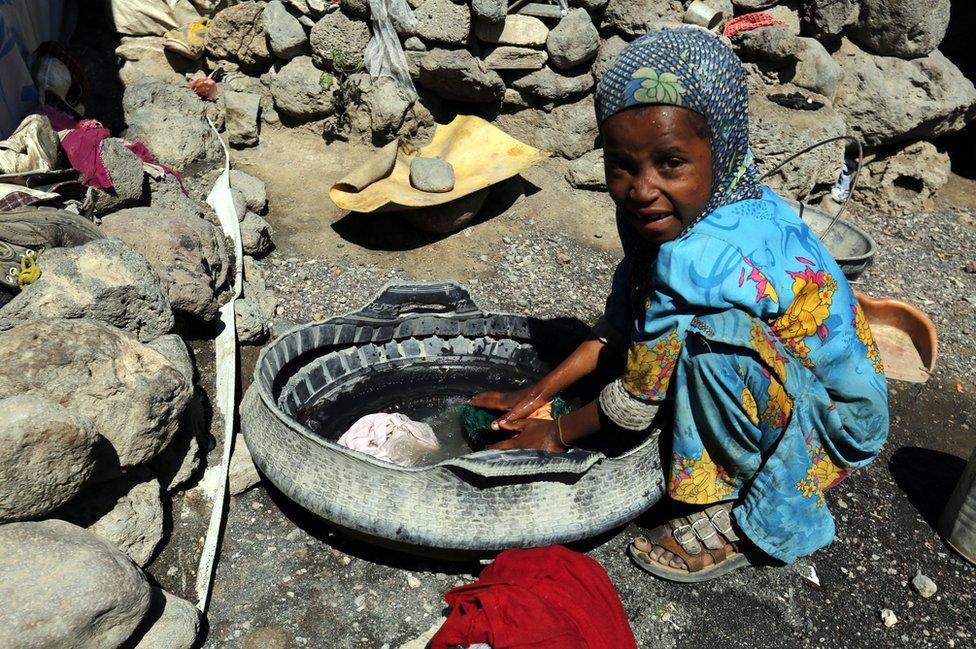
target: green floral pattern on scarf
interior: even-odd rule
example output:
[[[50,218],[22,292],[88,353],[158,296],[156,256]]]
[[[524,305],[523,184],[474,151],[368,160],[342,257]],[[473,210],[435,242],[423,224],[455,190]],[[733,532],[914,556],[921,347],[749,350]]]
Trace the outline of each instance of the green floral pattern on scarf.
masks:
[[[670,72],[658,73],[654,68],[643,67],[633,72],[632,79],[642,79],[639,88],[634,91],[634,99],[641,103],[661,103],[682,106],[682,96],[685,91],[678,76]]]

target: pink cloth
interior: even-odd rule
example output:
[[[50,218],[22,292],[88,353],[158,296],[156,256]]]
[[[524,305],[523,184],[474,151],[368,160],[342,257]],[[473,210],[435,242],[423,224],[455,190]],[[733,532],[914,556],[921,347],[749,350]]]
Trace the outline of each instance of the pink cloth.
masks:
[[[776,25],[789,26],[784,20],[778,19],[765,12],[754,12],[730,19],[725,25],[723,31],[723,35],[730,38],[737,33],[762,27]]]
[[[96,120],[81,120],[75,128],[62,139],[61,144],[72,167],[81,173],[83,184],[99,189],[111,189],[114,185],[110,175],[101,158],[101,142],[111,136],[110,130],[103,128]],[[157,161],[143,142],[127,143],[126,147],[144,162],[158,167],[175,177],[179,183],[184,194],[190,195],[181,176],[175,169]]]
[[[413,466],[423,454],[439,449],[439,443],[430,425],[413,421],[399,413],[377,413],[362,417],[353,424],[348,431],[341,436],[337,442],[341,446],[365,453],[377,458],[403,466]]]

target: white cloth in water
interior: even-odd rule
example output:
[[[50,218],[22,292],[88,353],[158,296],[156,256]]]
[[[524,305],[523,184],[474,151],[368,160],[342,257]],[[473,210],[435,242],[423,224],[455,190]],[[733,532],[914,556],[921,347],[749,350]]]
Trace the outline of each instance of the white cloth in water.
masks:
[[[401,466],[413,466],[424,454],[437,450],[440,445],[430,426],[420,422],[416,422],[399,413],[375,413],[360,418],[336,441],[341,446],[366,453],[380,459],[395,463]]]

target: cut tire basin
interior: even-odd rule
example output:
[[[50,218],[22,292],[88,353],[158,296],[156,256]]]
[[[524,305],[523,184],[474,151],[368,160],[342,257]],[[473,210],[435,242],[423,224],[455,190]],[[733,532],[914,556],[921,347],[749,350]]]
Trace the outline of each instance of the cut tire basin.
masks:
[[[466,289],[454,283],[388,285],[360,311],[295,328],[269,343],[258,356],[254,379],[241,404],[242,434],[258,468],[288,498],[345,532],[379,544],[427,554],[485,554],[511,547],[529,547],[582,540],[627,523],[662,497],[664,484],[656,430],[620,454],[580,449],[561,454],[527,450],[474,452],[426,466],[404,468],[337,445],[334,441],[359,416],[383,409],[390,395],[437,398],[451,392],[468,395],[487,389],[512,390],[533,383],[572,351],[578,339],[558,323],[514,315],[486,313],[473,303]],[[315,431],[307,425],[309,410],[317,411]]]

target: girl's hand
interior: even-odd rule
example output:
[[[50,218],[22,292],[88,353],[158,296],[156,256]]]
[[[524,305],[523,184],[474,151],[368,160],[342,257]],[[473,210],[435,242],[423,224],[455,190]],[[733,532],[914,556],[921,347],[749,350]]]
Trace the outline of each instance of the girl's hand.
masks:
[[[505,440],[489,447],[498,450],[523,449],[534,449],[556,453],[566,452],[566,448],[560,441],[555,421],[551,420],[531,419],[521,419],[510,423],[510,427],[505,428],[516,433],[511,439]]]
[[[513,428],[514,422],[524,419],[550,401],[551,397],[535,386],[531,386],[518,391],[505,393],[491,391],[479,393],[469,400],[472,405],[486,409],[502,411],[507,414],[492,422],[492,430],[498,430],[502,429],[514,431],[519,429]]]

